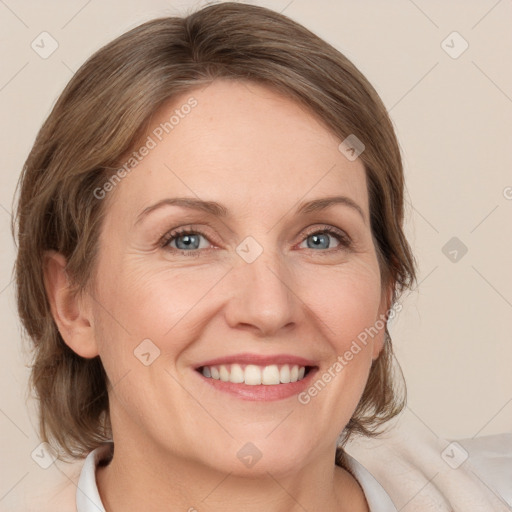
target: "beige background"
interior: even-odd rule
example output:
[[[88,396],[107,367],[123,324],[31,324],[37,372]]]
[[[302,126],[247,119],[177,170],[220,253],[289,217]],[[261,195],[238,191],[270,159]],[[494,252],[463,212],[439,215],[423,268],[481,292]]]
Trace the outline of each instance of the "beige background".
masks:
[[[419,288],[402,300],[404,309],[391,325],[391,334],[409,387],[409,412],[440,438],[465,438],[512,431],[512,339],[510,332],[512,313],[512,143],[512,39],[509,28],[512,20],[512,2],[490,0],[453,2],[417,0],[367,1],[270,0],[255,3],[281,11],[311,29],[350,57],[377,89],[391,113],[403,151],[408,191],[408,234],[419,264]],[[35,430],[36,421],[26,409],[27,360],[15,308],[12,269],[15,253],[10,231],[12,199],[18,175],[39,128],[66,82],[92,52],[132,27],[157,16],[181,14],[206,2],[150,0],[98,1],[29,1],[1,0],[0,5],[0,136],[2,171],[0,175],[0,223],[2,246],[0,270],[0,319],[2,330],[0,428],[2,435],[0,446],[0,510],[44,473],[30,455],[39,442]],[[60,45],[53,54],[44,60],[30,46],[43,30],[49,33]],[[469,249],[457,262],[451,262],[441,249],[454,236]],[[452,35],[442,43],[455,30],[470,46],[457,58],[452,58],[442,47],[453,53],[462,48],[463,41]]]

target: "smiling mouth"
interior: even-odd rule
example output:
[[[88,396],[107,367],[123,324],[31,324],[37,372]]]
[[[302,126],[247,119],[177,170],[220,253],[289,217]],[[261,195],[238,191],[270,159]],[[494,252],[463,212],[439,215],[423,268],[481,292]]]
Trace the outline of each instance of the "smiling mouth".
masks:
[[[243,384],[255,386],[260,385],[285,385],[303,380],[314,367],[312,366],[303,366],[287,364],[261,366],[252,364],[238,364],[211,365],[207,365],[197,368],[197,371],[207,378],[235,384]]]

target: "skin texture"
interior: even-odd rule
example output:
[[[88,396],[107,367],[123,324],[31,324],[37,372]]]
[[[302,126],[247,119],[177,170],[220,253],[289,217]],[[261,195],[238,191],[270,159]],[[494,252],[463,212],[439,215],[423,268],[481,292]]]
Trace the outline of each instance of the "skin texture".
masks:
[[[97,471],[98,488],[108,511],[152,510],[295,511],[363,511],[368,509],[361,488],[349,473],[333,464],[337,437],[350,419],[364,389],[372,361],[381,351],[385,332],[381,331],[305,406],[294,397],[273,401],[246,401],[215,389],[201,378],[193,367],[209,359],[245,352],[255,354],[291,354],[315,360],[320,377],[367,327],[371,327],[389,307],[389,290],[381,289],[379,268],[369,222],[369,207],[364,166],[360,160],[350,161],[337,149],[341,141],[301,106],[266,87],[248,82],[217,80],[205,88],[195,88],[165,104],[151,119],[146,136],[193,95],[196,105],[104,199],[109,205],[101,233],[95,286],[75,299],[69,294],[62,255],[48,253],[47,286],[55,319],[66,343],[82,357],[100,356],[111,384],[109,393],[115,452],[112,464]],[[162,199],[181,196],[217,201],[230,211],[226,218],[176,206],[164,206],[135,224],[139,212]],[[162,247],[158,242],[167,232],[184,226],[202,232],[199,248],[180,254],[175,240]],[[295,214],[298,203],[334,195],[347,196],[360,206],[364,216],[344,204],[308,214]],[[150,339],[161,353],[148,367],[133,354],[143,339]],[[264,250],[250,265],[235,250],[250,235]],[[261,459],[249,469],[236,454],[248,441],[261,452]],[[352,240],[349,248],[323,230],[326,225],[339,229]],[[326,235],[330,246],[307,247],[316,231]]]

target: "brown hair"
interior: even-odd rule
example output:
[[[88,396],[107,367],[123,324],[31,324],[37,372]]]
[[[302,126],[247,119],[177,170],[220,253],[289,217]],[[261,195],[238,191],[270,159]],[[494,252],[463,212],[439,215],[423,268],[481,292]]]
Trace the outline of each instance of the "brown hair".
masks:
[[[391,122],[379,95],[355,66],[339,51],[288,17],[258,6],[228,2],[209,6],[183,18],[167,17],[151,20],[121,35],[89,57],[68,83],[38,134],[23,169],[18,185],[20,193],[12,230],[18,227],[18,250],[15,268],[17,304],[22,323],[35,348],[30,382],[39,400],[40,437],[71,457],[82,457],[111,436],[108,395],[108,380],[99,357],[84,359],[73,352],[64,342],[53,319],[44,283],[43,254],[48,250],[56,250],[66,258],[66,270],[78,294],[93,280],[102,217],[108,210],[108,202],[99,200],[94,193],[115,171],[122,155],[134,146],[153,113],[168,99],[217,78],[254,81],[271,87],[305,106],[342,140],[353,134],[367,146],[360,158],[366,169],[372,230],[384,285],[393,284],[393,301],[415,281],[415,263],[402,229],[404,210],[404,186],[401,156]],[[378,427],[401,411],[405,404],[405,386],[400,393],[393,375],[392,345],[389,337],[379,357],[373,362],[366,388],[353,416],[343,432],[343,445],[353,433],[376,436]],[[343,464],[342,448],[337,453],[337,463]]]

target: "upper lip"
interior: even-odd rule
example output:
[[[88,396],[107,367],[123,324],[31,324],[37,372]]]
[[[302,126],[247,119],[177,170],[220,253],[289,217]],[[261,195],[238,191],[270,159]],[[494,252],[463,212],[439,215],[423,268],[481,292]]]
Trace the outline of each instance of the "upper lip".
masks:
[[[202,362],[194,367],[198,369],[205,366],[213,366],[225,364],[232,364],[237,363],[246,365],[251,364],[259,366],[280,365],[288,364],[301,366],[317,366],[316,362],[302,357],[289,354],[284,354],[266,355],[258,354],[243,353],[220,357]]]

